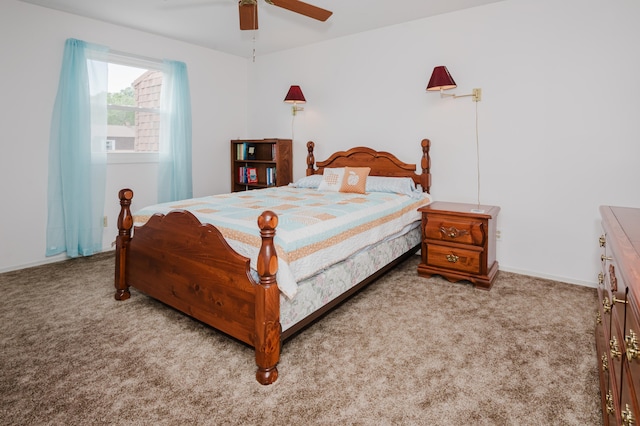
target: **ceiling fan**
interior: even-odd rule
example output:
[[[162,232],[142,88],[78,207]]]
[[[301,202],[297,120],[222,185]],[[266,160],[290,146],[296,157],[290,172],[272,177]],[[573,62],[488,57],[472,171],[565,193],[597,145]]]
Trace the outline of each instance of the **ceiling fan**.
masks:
[[[326,21],[332,14],[332,12],[304,2],[296,0],[265,0],[266,3],[283,8],[302,15],[321,21]],[[254,30],[258,29],[257,0],[238,0],[239,14],[240,30]]]

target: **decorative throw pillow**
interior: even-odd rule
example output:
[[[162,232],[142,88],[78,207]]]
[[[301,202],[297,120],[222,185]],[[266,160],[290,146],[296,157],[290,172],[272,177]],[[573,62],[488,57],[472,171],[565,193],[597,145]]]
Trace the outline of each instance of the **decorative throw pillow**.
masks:
[[[322,181],[318,187],[318,191],[331,191],[336,192],[340,191],[342,185],[343,179],[345,172],[345,168],[325,168],[323,171]]]
[[[344,167],[344,175],[341,186],[339,191],[347,193],[365,193],[366,183],[367,177],[371,169],[368,167]]]

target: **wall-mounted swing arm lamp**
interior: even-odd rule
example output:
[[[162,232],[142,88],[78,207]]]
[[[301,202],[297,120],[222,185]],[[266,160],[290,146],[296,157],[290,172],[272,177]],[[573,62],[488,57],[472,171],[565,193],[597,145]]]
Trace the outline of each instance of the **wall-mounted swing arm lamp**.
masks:
[[[448,94],[444,93],[444,91],[458,87],[445,66],[436,66],[433,71],[426,90],[429,91],[440,91],[441,97],[451,97],[455,98],[464,97],[471,97],[473,102],[479,102],[481,99],[481,88],[474,88],[471,94],[462,95]],[[476,150],[477,172],[477,207],[471,210],[472,212],[479,213],[484,213],[480,201],[480,161],[479,148],[478,125],[478,106],[476,103],[476,117],[475,121],[476,131]]]
[[[302,92],[300,86],[296,85],[292,85],[289,90],[284,100],[284,102],[293,104],[292,109],[292,115],[295,116],[298,111],[302,111],[305,109],[297,105],[299,103],[306,103],[305,97]]]
[[[441,97],[451,97],[455,98],[466,97],[472,97],[472,101],[477,102],[481,101],[481,88],[476,88],[472,89],[472,93],[463,95],[450,94],[444,93],[444,90],[455,89],[457,86],[446,67],[447,66],[436,66],[433,71],[426,90],[429,91],[440,91]]]

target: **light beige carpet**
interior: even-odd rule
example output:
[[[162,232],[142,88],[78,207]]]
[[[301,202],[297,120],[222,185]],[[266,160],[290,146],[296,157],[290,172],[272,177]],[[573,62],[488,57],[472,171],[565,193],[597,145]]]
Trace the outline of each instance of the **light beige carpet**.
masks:
[[[0,275],[0,344],[0,424],[13,425],[371,425],[601,425],[595,346],[593,333],[597,298],[594,289],[501,272],[490,292],[436,278],[426,279],[417,277],[418,256],[413,257],[285,344],[279,366],[280,378],[276,384],[264,387],[255,382],[253,350],[135,291],[129,301],[118,302],[113,299],[113,256],[100,255]]]

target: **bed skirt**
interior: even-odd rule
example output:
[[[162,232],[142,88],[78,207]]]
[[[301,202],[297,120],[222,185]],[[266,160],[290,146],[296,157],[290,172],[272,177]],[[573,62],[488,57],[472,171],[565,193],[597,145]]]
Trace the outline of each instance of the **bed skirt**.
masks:
[[[284,295],[280,294],[280,320],[283,332],[344,293],[386,265],[420,244],[421,232],[419,226],[403,235],[387,241],[383,241],[368,249],[359,252],[339,263],[299,283],[297,295],[291,300],[287,299]]]

